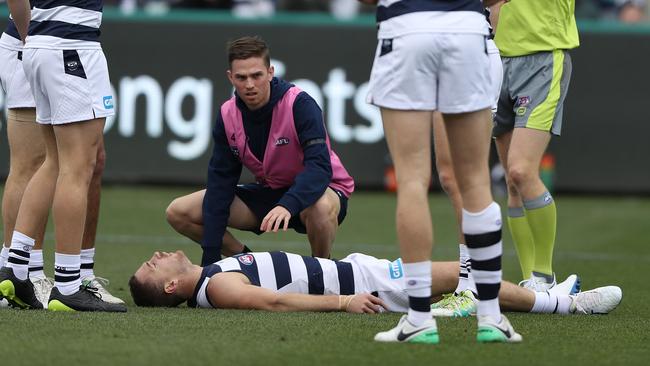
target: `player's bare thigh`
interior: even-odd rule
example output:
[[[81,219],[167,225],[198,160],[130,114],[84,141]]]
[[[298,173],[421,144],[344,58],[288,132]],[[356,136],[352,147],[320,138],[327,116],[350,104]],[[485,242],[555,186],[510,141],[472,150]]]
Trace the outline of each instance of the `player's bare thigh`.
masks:
[[[182,217],[183,220],[187,220],[196,225],[203,225],[203,202],[206,190],[205,189],[174,199],[167,210],[168,219],[171,217]],[[243,230],[252,230],[259,227],[259,221],[250,209],[235,195],[230,208],[230,214],[227,225],[230,227]]]

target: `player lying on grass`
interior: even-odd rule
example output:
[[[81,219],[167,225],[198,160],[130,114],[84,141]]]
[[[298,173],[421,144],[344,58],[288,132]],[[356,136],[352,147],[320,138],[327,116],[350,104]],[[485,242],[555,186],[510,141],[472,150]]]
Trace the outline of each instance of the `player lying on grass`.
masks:
[[[227,258],[205,267],[192,264],[182,250],[173,253],[157,252],[136,271],[129,281],[130,291],[137,306],[174,307],[186,301],[190,307],[233,309],[252,309],[274,311],[345,311],[353,313],[408,312],[408,297],[404,289],[404,278],[401,260],[391,261],[357,253],[352,254],[339,261],[303,256],[282,252],[246,253]],[[505,310],[523,312],[571,314],[606,314],[613,310],[622,300],[622,290],[615,286],[602,287],[569,296],[578,280],[576,275],[571,275],[568,279],[547,292],[535,292],[504,281],[499,294],[500,304]],[[432,296],[452,292],[458,280],[458,262],[432,262]]]

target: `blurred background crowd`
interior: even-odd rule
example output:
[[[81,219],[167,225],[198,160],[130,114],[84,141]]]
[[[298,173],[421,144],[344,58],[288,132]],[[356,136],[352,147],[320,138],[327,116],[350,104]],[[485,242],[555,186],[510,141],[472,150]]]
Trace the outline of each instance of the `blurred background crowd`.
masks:
[[[233,15],[242,18],[260,18],[271,17],[278,11],[291,11],[330,12],[334,17],[344,20],[354,18],[360,14],[373,12],[373,7],[362,5],[356,0],[106,0],[106,4],[118,6],[126,15],[140,9],[153,13],[166,13],[170,8],[219,9],[232,11]],[[598,19],[617,20],[628,23],[643,22],[648,21],[649,17],[650,0],[576,0],[576,14],[579,19]]]

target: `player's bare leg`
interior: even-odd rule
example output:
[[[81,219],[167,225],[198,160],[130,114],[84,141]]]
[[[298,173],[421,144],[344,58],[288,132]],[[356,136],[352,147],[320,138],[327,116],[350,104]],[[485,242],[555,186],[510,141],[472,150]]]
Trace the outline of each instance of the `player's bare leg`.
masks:
[[[397,201],[396,218],[397,236],[404,267],[406,290],[409,297],[409,314],[401,320],[397,327],[385,332],[379,332],[374,340],[387,342],[404,341],[434,344],[439,342],[437,328],[435,322],[431,317],[430,305],[431,291],[431,258],[433,242],[433,231],[428,201],[428,192],[431,176],[431,143],[433,111],[405,111],[381,108],[385,136],[395,168],[397,183]]]
[[[43,304],[36,295],[34,287],[28,279],[30,254],[36,243],[37,238],[41,243],[51,205],[58,172],[58,161],[56,141],[52,127],[48,125],[38,125],[41,136],[36,141],[42,141],[45,147],[46,157],[43,163],[34,174],[25,188],[16,219],[13,233],[11,239],[11,247],[7,264],[7,268],[2,270],[0,281],[0,290],[7,299],[15,306],[22,308],[43,308]]]
[[[550,132],[526,128],[515,128],[509,145],[507,174],[509,183],[514,186],[521,197],[525,214],[534,243],[534,260],[532,270],[531,285],[537,286],[537,284],[546,285],[539,289],[549,288],[554,285],[555,280],[552,268],[552,260],[556,231],[556,211],[555,202],[539,176],[539,167],[543,156],[551,137]]]
[[[199,244],[201,244],[203,236],[203,229],[202,206],[205,194],[205,190],[201,190],[187,195],[174,199],[166,209],[166,217],[168,222],[177,232]],[[228,226],[238,229],[245,230],[251,230],[259,226],[258,220],[252,212],[239,198],[235,196],[231,205]],[[247,250],[247,247],[233,236],[230,232],[226,231],[224,235],[222,247],[222,254],[226,256],[230,256],[241,253]]]
[[[463,201],[463,214],[462,223],[468,249],[472,262],[472,270],[478,293],[479,302],[477,306],[477,313],[479,326],[477,336],[478,342],[520,342],[522,337],[516,334],[505,317],[501,315],[498,298],[502,274],[501,269],[502,244],[501,237],[501,214],[499,205],[492,200],[488,161],[491,136],[490,111],[486,109],[474,112],[457,114],[445,114],[444,118],[447,131],[454,170]]]
[[[312,256],[324,258],[329,258],[338,227],[338,216],[340,209],[340,200],[337,194],[331,189],[327,188],[322,196],[311,206],[307,208],[300,213],[300,218],[306,227],[308,239],[310,243]]]

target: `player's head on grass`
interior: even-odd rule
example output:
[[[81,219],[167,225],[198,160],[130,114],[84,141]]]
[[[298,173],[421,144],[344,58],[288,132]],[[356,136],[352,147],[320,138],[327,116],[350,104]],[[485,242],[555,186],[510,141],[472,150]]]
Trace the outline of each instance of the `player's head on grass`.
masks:
[[[187,297],[183,293],[182,287],[193,288],[194,284],[187,285],[190,280],[187,275],[194,266],[182,251],[178,251],[171,253],[157,251],[149,260],[143,263],[129,280],[129,285],[132,296],[136,305],[148,307],[175,307],[187,300]]]
[[[246,36],[229,42],[227,48],[229,67],[227,71],[227,75],[237,94],[250,110],[256,110],[267,104],[270,98],[270,83],[274,75],[274,68],[270,64],[270,58],[269,49],[266,43],[259,36]]]

